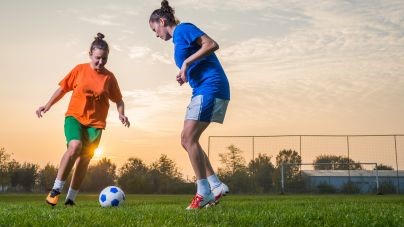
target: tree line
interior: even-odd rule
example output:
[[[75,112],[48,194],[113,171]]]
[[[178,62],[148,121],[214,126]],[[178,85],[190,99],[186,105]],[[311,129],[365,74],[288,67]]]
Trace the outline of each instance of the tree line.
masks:
[[[157,160],[148,165],[138,158],[129,158],[119,169],[110,159],[104,158],[89,166],[88,171],[81,188],[82,192],[98,192],[108,185],[118,185],[127,193],[138,193],[147,194],[151,193],[166,194],[193,193],[195,189],[195,178],[190,181],[185,179],[174,161],[162,154]],[[219,153],[219,160],[221,164],[216,173],[222,181],[229,185],[233,193],[264,193],[279,192],[282,164],[284,175],[285,184],[297,188],[303,184],[301,177],[300,166],[295,164],[301,164],[301,156],[296,151],[284,149],[279,152],[275,158],[275,164],[271,162],[272,156],[265,154],[260,154],[248,163],[243,156],[243,151],[234,145],[229,145],[223,153]],[[0,192],[45,192],[52,188],[57,172],[57,167],[51,164],[41,168],[36,164],[25,162],[21,164],[12,158],[2,146],[0,150]],[[347,169],[348,165],[350,169],[362,169],[361,165],[346,157],[331,155],[320,155],[313,161],[315,170]],[[380,165],[380,169],[393,169],[389,166]],[[70,175],[66,182],[70,182]]]

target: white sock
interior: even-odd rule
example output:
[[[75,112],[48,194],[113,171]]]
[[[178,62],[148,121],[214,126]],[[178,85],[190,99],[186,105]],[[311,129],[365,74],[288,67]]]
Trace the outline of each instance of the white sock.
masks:
[[[207,177],[207,179],[209,182],[211,189],[218,187],[222,182],[219,180],[216,174],[214,174],[212,175]]]
[[[66,200],[69,199],[73,201],[75,201],[77,195],[79,191],[80,190],[75,190],[70,187],[69,188],[67,195]]]
[[[199,179],[201,180],[197,180],[197,193],[200,195],[205,196],[210,194],[211,192],[209,185],[209,183],[207,179]]]
[[[55,181],[52,189],[55,189],[59,191],[60,192],[61,192],[65,183],[65,181],[60,181],[62,180],[55,179]]]

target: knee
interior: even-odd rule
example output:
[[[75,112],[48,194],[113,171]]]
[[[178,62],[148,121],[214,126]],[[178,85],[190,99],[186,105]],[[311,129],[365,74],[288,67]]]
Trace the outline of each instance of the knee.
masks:
[[[81,141],[70,141],[68,145],[67,153],[68,153],[70,157],[78,157],[80,155],[82,147],[82,145]]]
[[[80,162],[85,165],[88,165],[90,162],[93,156],[94,155],[87,154],[83,154],[78,158],[80,158]]]
[[[90,145],[88,146],[87,146],[83,148],[82,147],[82,151],[80,155],[80,158],[84,160],[82,161],[90,162],[94,155],[95,151],[97,148],[98,147],[94,145]]]
[[[193,138],[190,135],[183,132],[181,135],[181,144],[185,150],[187,150],[191,147],[194,142]]]

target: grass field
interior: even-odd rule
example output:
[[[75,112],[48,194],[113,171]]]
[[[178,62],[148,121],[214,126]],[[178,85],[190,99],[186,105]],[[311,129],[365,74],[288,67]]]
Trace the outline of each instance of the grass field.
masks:
[[[184,209],[190,201],[191,195],[127,195],[127,199],[123,207],[113,208],[100,208],[97,195],[78,195],[76,207],[65,207],[61,203],[53,209],[44,202],[44,195],[34,194],[0,194],[0,226],[367,226],[404,226],[404,196],[390,195],[377,196],[373,195],[357,195],[353,196],[341,195],[267,195],[263,196],[251,195],[231,195],[226,197],[215,207],[193,211],[188,211]]]

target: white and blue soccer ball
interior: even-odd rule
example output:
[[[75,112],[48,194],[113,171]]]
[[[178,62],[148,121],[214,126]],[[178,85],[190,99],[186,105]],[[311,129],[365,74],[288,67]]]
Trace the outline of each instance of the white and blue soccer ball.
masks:
[[[119,187],[115,186],[108,186],[101,191],[99,195],[99,202],[102,207],[116,207],[122,205],[125,199],[125,195],[123,191]]]

